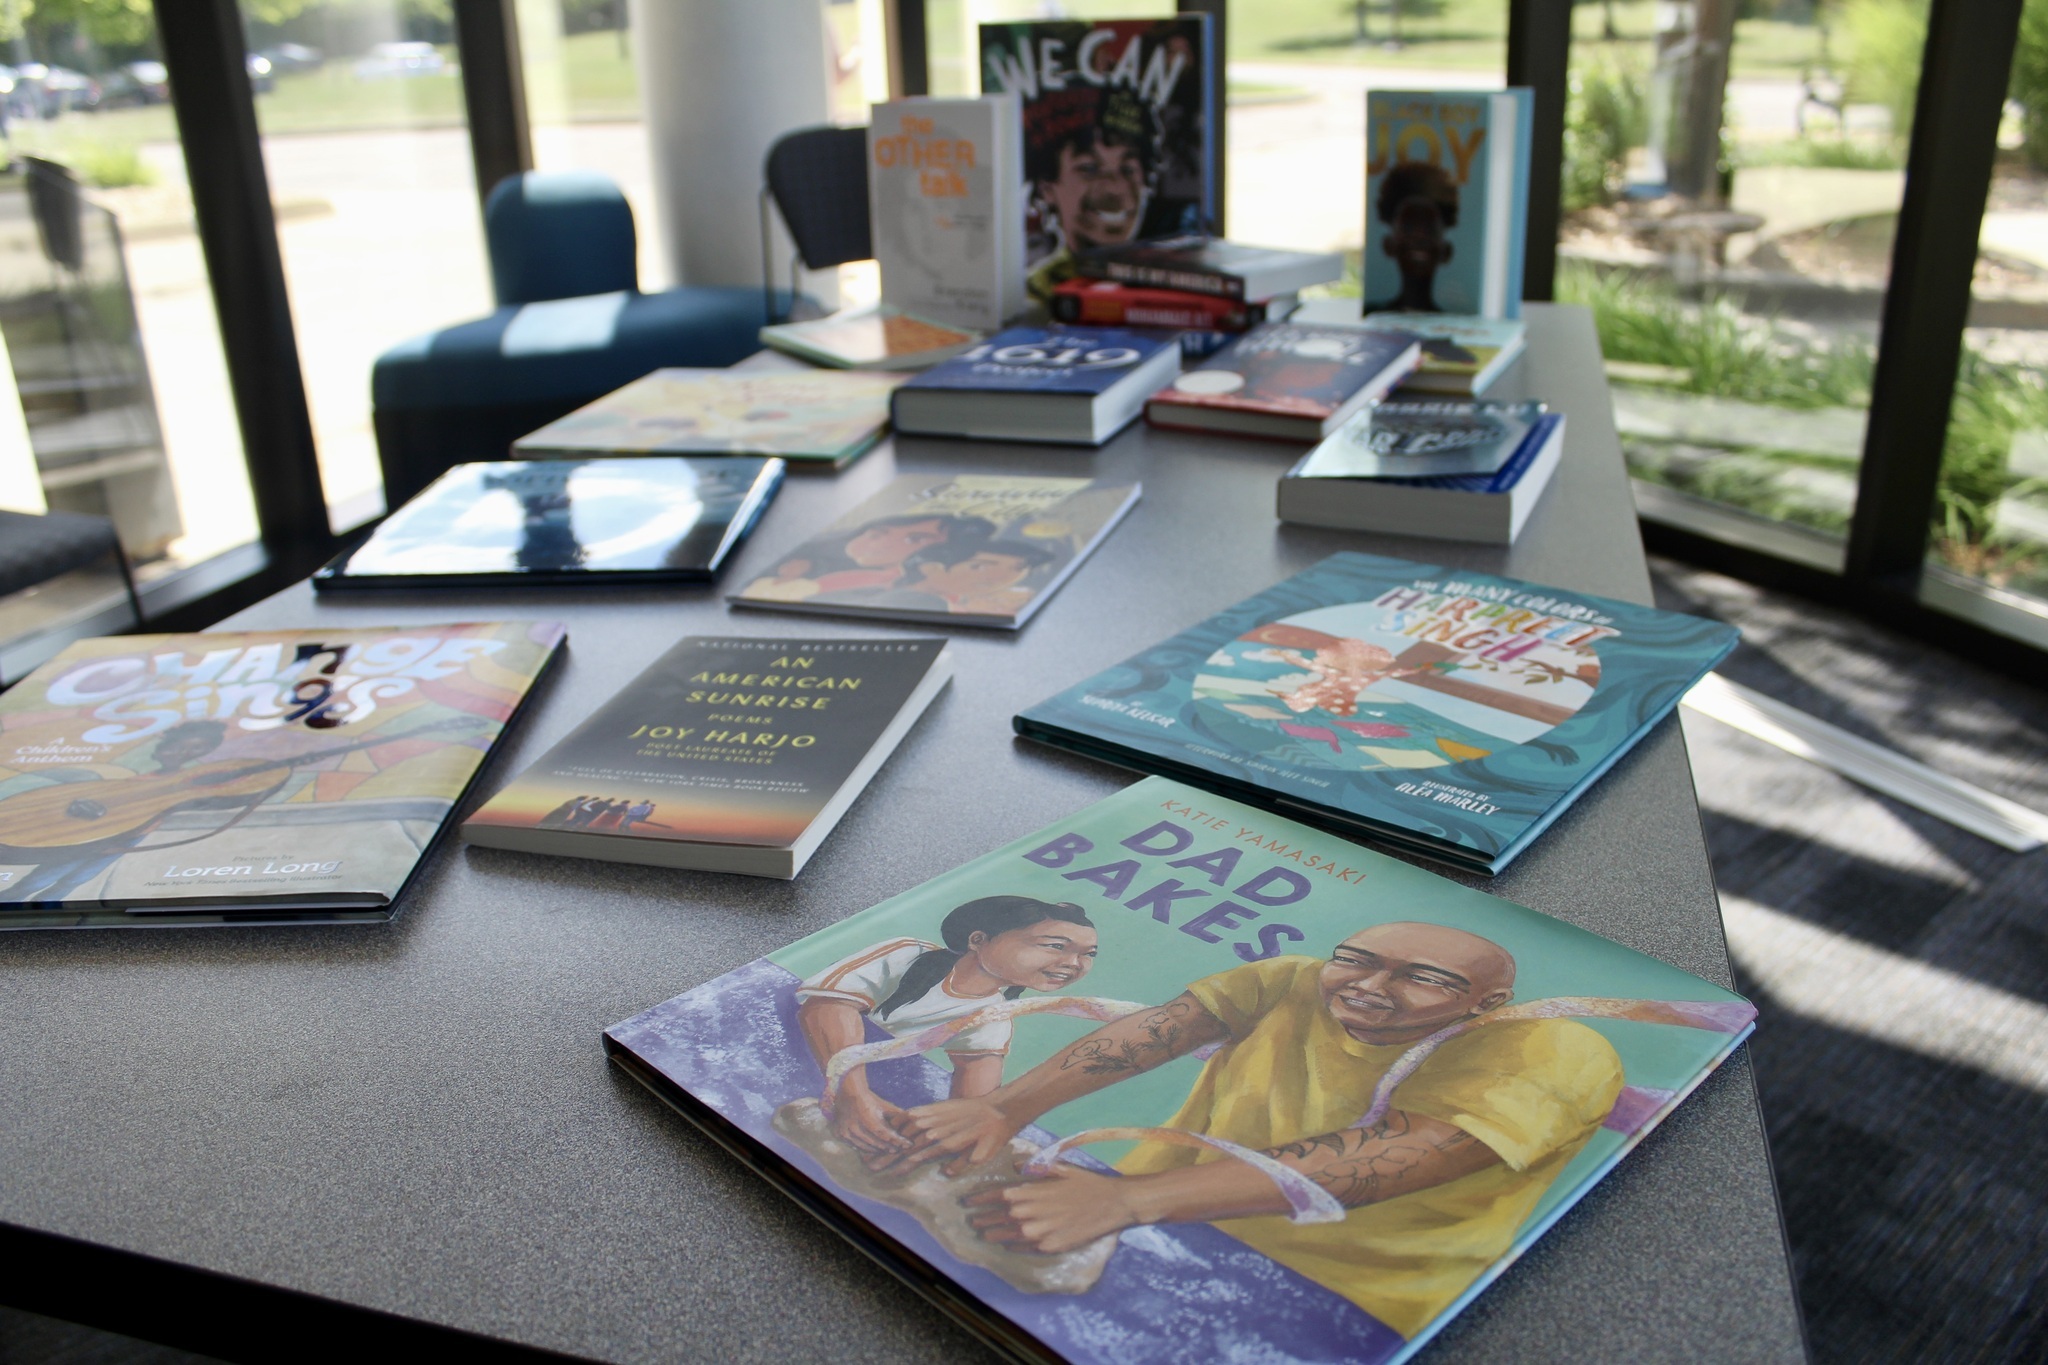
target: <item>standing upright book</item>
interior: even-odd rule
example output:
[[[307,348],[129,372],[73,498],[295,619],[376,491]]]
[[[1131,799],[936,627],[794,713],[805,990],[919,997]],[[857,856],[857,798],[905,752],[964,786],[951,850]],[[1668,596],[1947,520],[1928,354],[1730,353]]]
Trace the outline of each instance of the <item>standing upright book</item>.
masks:
[[[948,325],[988,332],[997,330],[1025,309],[1022,208],[1019,200],[1023,158],[1018,99],[1011,93],[972,98],[910,97],[873,106],[868,135],[868,178],[873,248],[880,272],[882,304]]]
[[[904,380],[902,374],[831,370],[767,371],[673,368],[657,370],[513,442],[513,454],[523,458],[557,458],[613,454],[774,454],[796,463],[839,467],[858,457],[878,441],[887,425],[889,393]]]
[[[312,576],[315,590],[503,585],[517,583],[578,584],[611,580],[635,582],[702,582],[714,579],[772,500],[783,479],[785,462],[771,457],[653,457],[487,462],[456,465],[379,524],[366,541],[339,556]]]
[[[1532,92],[1524,87],[1495,92],[1368,91],[1364,282],[1365,312],[1388,310],[1520,318],[1531,154]]]
[[[1754,1029],[1755,1007],[1723,988],[1602,937],[1266,812],[1154,777],[609,1028],[607,1054],[716,1142],[1010,1360],[1078,1365],[1173,1365],[1208,1361],[1391,1365],[1408,1360],[1679,1107]]]
[[[0,928],[381,921],[388,919],[451,814],[565,638],[557,622],[513,622],[118,637],[77,642],[0,696]]]
[[[911,379],[891,397],[891,419],[900,433],[996,440],[1033,441],[1101,445],[1137,418],[1150,396],[1178,373],[1182,348],[1171,334],[1126,329],[1021,327],[1009,330]]]
[[[789,879],[796,875],[952,676],[951,657],[941,639],[777,639],[687,636],[463,823],[462,836],[471,844],[520,851]]]
[[[1155,426],[1216,431],[1294,441],[1320,441],[1358,410],[1387,393],[1415,368],[1421,354],[1419,339],[1405,334],[1370,332],[1355,325],[1281,322],[1258,325],[1154,395],[1146,405],[1146,419]]]
[[[1412,853],[1490,876],[1503,869],[1665,715],[1737,642],[1736,630],[1722,623],[1490,574],[1348,552],[1330,558],[1019,714],[1014,728],[1029,738],[1356,830]]]
[[[1019,628],[1044,604],[1140,498],[1138,484],[1102,484],[1084,479],[985,475],[903,475],[810,541],[794,549],[729,600],[735,605],[827,614]]]
[[[1053,286],[1072,275],[1075,256],[1094,248],[1212,229],[1219,216],[1220,109],[1215,107],[1219,53],[1208,15],[1183,13],[1171,18],[1118,20],[1046,20],[982,24],[979,31],[981,90],[1014,94],[1022,104],[1025,255],[1032,297],[1047,301]]]

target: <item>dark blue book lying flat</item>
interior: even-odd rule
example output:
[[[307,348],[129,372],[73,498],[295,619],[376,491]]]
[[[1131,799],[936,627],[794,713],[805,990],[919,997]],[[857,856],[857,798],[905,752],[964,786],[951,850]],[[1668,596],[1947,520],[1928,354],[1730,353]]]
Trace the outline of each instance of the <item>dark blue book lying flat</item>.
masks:
[[[1148,398],[1178,373],[1181,351],[1175,334],[1118,329],[1022,327],[1004,331],[985,343],[918,375],[892,394],[892,420],[899,433],[1020,441],[1100,445],[1136,419]]]
[[[1499,872],[1675,706],[1686,690],[1733,648],[1738,634],[1725,624],[1514,579],[1357,553],[1343,552],[1023,712],[1013,722],[1023,736],[1368,835],[1409,852],[1487,875]]]

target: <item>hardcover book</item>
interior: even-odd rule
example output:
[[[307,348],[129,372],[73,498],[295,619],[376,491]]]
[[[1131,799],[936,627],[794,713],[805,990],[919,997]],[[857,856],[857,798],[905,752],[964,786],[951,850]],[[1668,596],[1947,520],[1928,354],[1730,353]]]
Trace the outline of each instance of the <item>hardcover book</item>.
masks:
[[[833,371],[769,372],[671,368],[658,370],[515,441],[513,454],[534,459],[611,454],[719,453],[777,455],[792,461],[842,467],[878,441],[887,425],[889,394],[904,378],[901,374]]]
[[[1393,1365],[1409,1359],[1672,1113],[1753,1031],[1755,1008],[1727,990],[1606,939],[1266,812],[1155,777],[606,1030],[607,1054],[714,1140],[1010,1360],[1088,1365],[1174,1365],[1194,1361]]]
[[[977,98],[907,98],[873,106],[868,136],[868,176],[873,248],[880,272],[882,303],[944,324],[986,332],[997,330],[1025,309],[1023,225],[1019,189],[1023,173],[1019,104],[1014,94],[993,94]]]
[[[1717,622],[1490,574],[1350,552],[1338,554],[1021,713],[1013,724],[1026,737],[1356,830],[1409,852],[1487,875],[1498,873],[1675,706],[1685,691],[1735,646],[1735,629]]]
[[[810,362],[835,368],[882,370],[917,370],[956,355],[983,339],[980,333],[942,325],[883,305],[809,320],[764,326],[759,333],[762,344]]]
[[[729,599],[734,605],[827,614],[1019,628],[1042,606],[1139,499],[1136,484],[1113,485],[1072,478],[935,474],[901,476]]]
[[[1147,399],[1179,371],[1181,348],[1172,335],[1119,329],[1013,328],[911,379],[892,396],[892,420],[900,433],[1101,445],[1137,418]]]
[[[1470,396],[1484,391],[1526,348],[1526,324],[1520,320],[1393,312],[1367,314],[1362,323],[1369,329],[1403,331],[1422,338],[1421,366],[1402,383],[1405,389]]]
[[[1262,323],[1149,399],[1145,415],[1152,425],[1304,441],[1320,441],[1357,410],[1388,392],[1416,367],[1421,352],[1418,339],[1399,333],[1369,332],[1352,324]]]
[[[1125,284],[1111,280],[1078,278],[1056,285],[1052,302],[1052,317],[1063,323],[1090,326],[1133,326],[1240,332],[1257,323],[1284,316],[1296,304],[1296,296],[1290,293],[1250,302],[1215,295]]]
[[[382,921],[390,918],[412,875],[565,637],[556,622],[511,622],[390,628],[133,636],[76,642],[0,697],[0,928]]]
[[[952,664],[943,639],[782,639],[686,637],[463,823],[463,840],[485,847],[789,879],[800,870],[951,677]]]
[[[1526,235],[1533,95],[1526,87],[1496,92],[1368,91],[1364,292],[1366,313],[1389,310],[1515,318],[1521,317],[1524,240]]]
[[[601,580],[702,582],[714,579],[754,526],[782,483],[785,462],[771,457],[637,457],[458,464],[382,522],[364,543],[344,553],[312,576],[315,590],[401,587],[492,586],[510,582],[575,584]]]
[[[1073,274],[1074,256],[1093,248],[1208,229],[1218,218],[1219,110],[1215,108],[1217,51],[1208,15],[1181,14],[1173,18],[1142,20],[1055,20],[981,24],[979,31],[981,90],[1018,96],[1022,107],[1025,258],[1031,296],[1048,301],[1052,286]]]
[[[1562,459],[1564,415],[1546,413],[1542,404],[1434,403],[1386,402],[1360,413],[1281,478],[1276,496],[1279,519],[1302,524],[1386,533],[1509,544],[1520,533]],[[1416,473],[1391,477],[1411,462],[1428,462],[1446,470],[1469,459],[1481,467],[1468,472]],[[1396,453],[1404,444],[1412,451],[1422,442],[1421,453]]]
[[[1342,278],[1343,256],[1336,252],[1308,252],[1252,246],[1195,234],[1182,237],[1095,248],[1079,256],[1076,267],[1082,276],[1238,300],[1264,300]]]

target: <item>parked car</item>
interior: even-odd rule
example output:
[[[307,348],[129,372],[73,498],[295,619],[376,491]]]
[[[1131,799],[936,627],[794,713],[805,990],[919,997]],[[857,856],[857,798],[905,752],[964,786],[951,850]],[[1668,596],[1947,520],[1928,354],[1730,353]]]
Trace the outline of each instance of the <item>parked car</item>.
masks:
[[[269,59],[257,53],[250,53],[245,55],[245,66],[253,92],[258,94],[267,93],[274,89],[275,84],[272,64]]]
[[[31,61],[15,67],[15,87],[9,98],[9,109],[14,115],[51,119],[68,110],[89,110],[98,107],[101,93],[98,83],[76,70]]]
[[[286,42],[263,50],[258,54],[270,62],[272,71],[279,76],[317,68],[325,62],[324,54],[319,50],[302,44]]]
[[[415,77],[439,74],[445,69],[445,59],[433,44],[421,41],[378,42],[366,55],[355,63],[354,72],[357,78],[366,80]]]
[[[99,103],[101,107],[125,107],[161,104],[169,101],[168,71],[163,63],[151,60],[139,60],[127,63],[102,77]]]

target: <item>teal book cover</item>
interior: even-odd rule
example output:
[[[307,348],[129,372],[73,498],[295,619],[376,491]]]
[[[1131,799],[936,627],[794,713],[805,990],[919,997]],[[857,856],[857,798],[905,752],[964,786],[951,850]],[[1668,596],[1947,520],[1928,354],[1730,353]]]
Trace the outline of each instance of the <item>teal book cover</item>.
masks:
[[[1494,92],[1368,91],[1367,96],[1367,144],[1364,271],[1365,312],[1388,310],[1511,318],[1520,317],[1523,249],[1526,226],[1531,103],[1529,90]]]
[[[1156,777],[610,1028],[607,1052],[730,1151],[1012,1359],[1124,1365],[1193,1361],[1389,1365],[1405,1360],[1499,1275],[1731,1054],[1753,1028],[1754,1007],[1724,989],[1604,938],[1254,808]]]
[[[1497,873],[1734,646],[1737,632],[1722,623],[1494,575],[1349,552],[1337,555],[1023,712],[1013,722],[1019,734],[1129,766],[1352,825],[1411,851],[1483,873]]]

